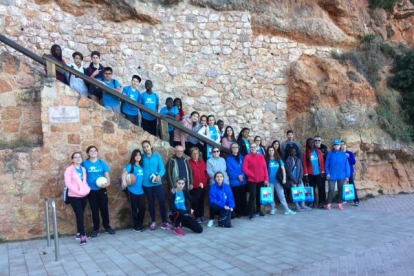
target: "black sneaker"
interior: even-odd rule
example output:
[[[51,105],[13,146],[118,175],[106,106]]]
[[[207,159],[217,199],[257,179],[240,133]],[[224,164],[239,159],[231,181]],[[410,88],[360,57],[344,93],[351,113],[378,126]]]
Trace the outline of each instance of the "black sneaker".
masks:
[[[261,211],[257,214],[261,217],[265,217],[266,215]]]
[[[112,235],[112,234],[116,234],[115,230],[111,229],[113,228],[109,228],[105,230],[105,232]]]
[[[80,245],[83,246],[87,244],[87,237],[85,236],[81,236]]]
[[[134,228],[134,231],[137,232],[141,232],[145,231],[145,228],[141,227]]]
[[[99,234],[100,234],[98,230],[94,230],[90,236],[91,238],[95,238],[99,236]]]
[[[254,219],[254,215],[252,214],[249,215],[249,220],[253,220]]]

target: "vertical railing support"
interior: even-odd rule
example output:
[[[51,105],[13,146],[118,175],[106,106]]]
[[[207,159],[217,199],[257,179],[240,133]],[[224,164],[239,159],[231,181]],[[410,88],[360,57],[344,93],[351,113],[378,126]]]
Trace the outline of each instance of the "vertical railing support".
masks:
[[[49,200],[47,199],[45,199],[45,209],[46,223],[46,227],[47,243],[47,247],[51,247],[51,243],[50,228],[50,219],[49,214],[50,216],[49,207]]]
[[[57,221],[57,217],[56,204],[55,200],[52,200],[51,204],[52,204],[53,223],[54,229],[54,236],[55,254],[55,261],[60,261],[60,257],[59,242],[59,237]]]
[[[56,68],[55,64],[49,61],[46,61],[47,73],[47,77],[50,78],[56,78]]]

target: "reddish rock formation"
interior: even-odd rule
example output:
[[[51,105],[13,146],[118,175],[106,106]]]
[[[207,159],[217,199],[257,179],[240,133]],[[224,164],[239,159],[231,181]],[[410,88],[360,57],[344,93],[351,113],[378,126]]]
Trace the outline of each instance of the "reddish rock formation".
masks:
[[[414,191],[414,146],[393,140],[389,135],[379,128],[375,108],[378,104],[374,91],[363,76],[359,75],[353,67],[349,65],[345,67],[336,60],[302,56],[298,61],[292,63],[289,74],[288,118],[288,125],[295,130],[300,141],[304,141],[309,137],[319,134],[325,139],[325,145],[330,146],[333,139],[345,139],[350,150],[354,151],[359,164],[356,168],[356,178],[357,186],[363,196],[368,193],[377,194],[379,189],[387,193],[397,193],[401,191]]]

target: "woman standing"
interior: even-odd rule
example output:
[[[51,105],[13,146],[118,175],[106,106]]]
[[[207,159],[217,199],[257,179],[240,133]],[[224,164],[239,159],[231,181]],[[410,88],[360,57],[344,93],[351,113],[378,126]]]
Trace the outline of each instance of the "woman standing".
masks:
[[[336,183],[338,184],[338,209],[341,210],[343,209],[342,200],[342,186],[348,182],[350,174],[350,167],[348,159],[345,152],[340,150],[341,140],[335,140],[333,143],[333,150],[328,154],[325,165],[326,177],[328,181],[329,188],[328,193],[328,203],[326,207],[327,211],[331,209],[332,202],[335,189]]]
[[[303,176],[303,168],[301,160],[297,157],[296,147],[291,147],[288,152],[289,156],[286,160],[286,172],[288,180],[288,186],[291,187],[304,187],[303,180],[302,182]],[[312,209],[306,206],[304,202],[299,203],[295,203],[297,212],[301,212],[303,210],[312,210]]]
[[[198,134],[205,136],[205,137],[210,139],[210,133],[208,127],[207,120],[207,116],[205,115],[201,115],[200,120],[200,124],[201,126],[199,130],[198,129]],[[207,156],[207,145],[204,143],[203,143],[201,152],[203,153],[203,157],[204,161],[207,161],[208,157]]]
[[[263,147],[261,141],[262,143],[262,140],[260,136],[255,136],[254,139],[254,143],[256,143],[257,147],[257,153],[259,153],[265,156],[266,154],[265,148]]]
[[[219,144],[220,144],[220,139],[221,139],[218,127],[215,123],[215,118],[213,115],[209,115],[207,118],[208,122],[208,126],[209,138],[215,142]],[[212,151],[212,147],[211,145],[207,145],[206,150],[207,148],[207,157],[210,158],[213,156]]]
[[[136,149],[132,152],[129,164],[123,169],[121,179],[122,177],[122,185],[123,189],[127,189],[127,196],[128,196],[131,209],[132,219],[132,226],[135,231],[140,232],[144,231],[143,223],[145,215],[146,206],[144,193],[143,188],[143,183],[144,171],[142,167],[142,155],[140,149]],[[134,174],[136,179],[135,184],[127,186],[126,178],[127,174]]]
[[[237,138],[237,143],[239,144],[240,148],[240,153],[244,156],[245,156],[251,152],[250,146],[249,135],[250,131],[249,128],[243,128],[240,132]]]
[[[143,160],[144,176],[143,183],[144,193],[146,194],[149,206],[150,215],[152,222],[150,226],[150,230],[157,230],[157,225],[155,215],[155,198],[157,198],[159,206],[160,215],[162,220],[161,229],[171,229],[174,227],[167,222],[164,189],[162,184],[162,178],[165,174],[165,169],[163,161],[161,155],[153,151],[150,141],[146,140],[142,142],[142,146],[144,153]]]
[[[204,149],[203,150],[203,145],[200,143],[198,139],[190,135],[189,135],[186,143],[185,152],[186,155],[190,155],[190,154],[189,150],[193,147],[197,147],[200,151],[202,153]],[[199,114],[197,111],[193,111],[190,115],[191,128],[193,132],[199,133],[198,132],[202,126],[201,125],[199,121]]]
[[[65,171],[64,175],[65,185],[68,189],[68,200],[72,207],[76,217],[77,229],[76,239],[80,241],[80,245],[87,245],[87,238],[85,234],[84,221],[84,213],[87,202],[87,196],[90,191],[90,189],[86,181],[86,170],[81,166],[82,160],[82,156],[80,152],[76,152],[71,155],[72,163]]]
[[[318,189],[318,208],[322,209],[326,203],[326,198],[325,183],[323,180],[325,173],[325,165],[323,155],[319,149],[315,147],[314,138],[308,138],[306,142],[306,150],[303,155],[304,182],[307,183],[316,190],[316,186]],[[315,208],[315,203],[313,203],[312,208]]]
[[[281,144],[279,140],[275,140],[272,142],[272,146],[275,150],[275,156],[276,154],[281,157],[282,161],[284,157],[281,148]],[[285,198],[287,202],[292,201],[291,194],[291,189],[287,186],[289,185],[285,185],[283,186]],[[285,171],[286,173],[286,168]]]
[[[249,199],[248,203],[249,207],[249,219],[254,219],[254,206],[256,201],[256,215],[264,217],[265,215],[261,209],[260,194],[260,188],[268,184],[269,177],[266,163],[265,159],[263,155],[257,153],[257,146],[254,142],[250,145],[251,151],[245,158],[243,166],[243,172],[246,174],[248,182]]]
[[[224,182],[229,185],[229,179],[227,173],[227,169],[226,162],[224,158],[220,157],[220,150],[218,147],[214,147],[213,146],[212,151],[213,156],[207,160],[207,173],[210,179],[210,184],[211,186],[214,182],[214,176],[217,172],[221,172],[223,174],[224,178]]]
[[[193,197],[197,199],[193,204],[194,215],[198,223],[202,223],[205,221],[204,216],[204,205],[205,193],[208,182],[208,175],[206,169],[206,164],[203,160],[200,155],[201,153],[197,147],[192,147],[190,150],[190,154],[191,158],[189,162],[192,170],[193,176],[193,189],[189,192]]]
[[[66,63],[63,58],[62,55],[62,51],[60,46],[56,44],[53,44],[51,48],[51,53],[54,58],[58,61],[65,65],[66,65]],[[56,72],[56,79],[66,84],[68,84],[68,82],[65,75],[57,71]]]
[[[210,190],[210,219],[206,227],[212,227],[214,224],[214,216],[219,215],[218,225],[221,227],[231,228],[231,214],[235,206],[233,195],[231,190],[228,184],[224,182],[224,176],[222,172],[217,172],[214,176],[215,181]]]
[[[248,216],[247,204],[246,191],[247,178],[243,171],[244,158],[239,152],[239,146],[235,141],[231,145],[231,153],[226,160],[227,170],[229,177],[230,186],[235,200],[235,208],[234,212],[236,217],[239,218],[242,216]]]
[[[87,148],[86,152],[89,158],[82,163],[82,166],[86,169],[87,173],[87,182],[91,190],[88,196],[88,199],[92,214],[93,222],[93,231],[90,237],[94,238],[99,236],[100,222],[99,214],[101,215],[104,228],[106,233],[115,234],[115,231],[111,228],[109,220],[109,204],[107,192],[106,187],[108,187],[110,183],[110,174],[109,176],[110,168],[104,160],[98,159],[98,148],[92,145]],[[96,183],[98,178],[105,177],[108,183],[104,186],[98,187]]]
[[[221,139],[221,143],[222,147],[229,149],[232,144],[236,142],[236,140],[233,128],[230,126],[228,126],[225,128],[224,135]]]
[[[269,185],[274,192],[275,189],[279,199],[283,207],[285,215],[295,215],[296,213],[289,209],[285,196],[284,191],[282,184],[286,184],[286,173],[283,160],[278,152],[272,146],[267,149],[266,161],[267,161],[269,177]],[[273,215],[276,213],[275,203],[273,202],[271,205],[272,208],[270,214]],[[282,172],[282,179],[278,179],[279,171],[280,169]]]
[[[356,163],[356,159],[354,153],[351,151],[347,150],[347,146],[346,142],[342,140],[341,145],[341,150],[347,155],[350,167],[350,170],[349,183],[353,185],[355,193],[354,206],[359,206],[359,200],[356,187],[355,186],[354,175],[355,171],[354,167]]]

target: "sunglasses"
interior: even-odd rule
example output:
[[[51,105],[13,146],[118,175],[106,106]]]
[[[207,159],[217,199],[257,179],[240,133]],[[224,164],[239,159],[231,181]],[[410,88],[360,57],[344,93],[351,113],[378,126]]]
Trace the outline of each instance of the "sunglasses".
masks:
[[[221,151],[215,150],[211,152],[215,153],[219,153]]]
[[[313,141],[317,142],[321,142],[321,140],[316,140],[316,139]]]

